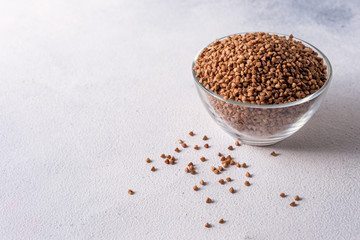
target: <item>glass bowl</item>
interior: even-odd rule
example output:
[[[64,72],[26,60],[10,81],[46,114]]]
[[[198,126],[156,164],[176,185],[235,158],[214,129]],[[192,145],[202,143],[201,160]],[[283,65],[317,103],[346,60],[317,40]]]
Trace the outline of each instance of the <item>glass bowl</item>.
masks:
[[[228,133],[243,143],[248,145],[261,146],[271,145],[283,140],[298,131],[312,117],[319,107],[328,89],[332,79],[332,70],[331,65],[327,57],[318,49],[305,41],[294,37],[293,39],[300,41],[306,46],[317,52],[319,57],[323,58],[325,64],[327,68],[327,80],[319,90],[303,99],[289,103],[270,105],[263,105],[244,103],[231,100],[225,100],[219,95],[205,88],[199,81],[193,68],[198,57],[203,49],[198,52],[192,64],[192,71],[198,93],[205,107],[212,118],[216,123]],[[269,33],[279,35],[289,37],[289,35],[274,33]],[[228,37],[228,36],[219,39],[220,41]],[[247,33],[238,33],[242,35]]]

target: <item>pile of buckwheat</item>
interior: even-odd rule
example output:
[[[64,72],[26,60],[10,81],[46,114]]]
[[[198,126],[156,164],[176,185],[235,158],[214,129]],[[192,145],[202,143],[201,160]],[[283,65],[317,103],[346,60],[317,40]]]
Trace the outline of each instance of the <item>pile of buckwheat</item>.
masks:
[[[324,84],[326,80],[327,68],[323,61],[316,52],[299,41],[294,40],[291,34],[289,38],[268,33],[258,32],[256,33],[249,33],[242,35],[234,35],[220,41],[217,40],[205,48],[198,57],[194,68],[196,76],[204,87],[221,96],[226,100],[230,99],[239,102],[255,104],[278,104],[292,102],[306,97],[312,94],[321,88]]]

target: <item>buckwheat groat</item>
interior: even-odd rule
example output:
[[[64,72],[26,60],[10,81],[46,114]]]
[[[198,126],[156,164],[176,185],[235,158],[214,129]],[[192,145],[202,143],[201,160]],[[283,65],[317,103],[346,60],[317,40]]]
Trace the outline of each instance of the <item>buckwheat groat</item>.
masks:
[[[305,97],[317,91],[323,85],[326,80],[326,67],[323,62],[316,52],[305,46],[302,42],[294,40],[291,34],[288,40],[286,37],[264,33],[248,33],[243,35],[234,35],[223,40],[219,41],[217,40],[203,50],[196,61],[194,68],[196,72],[196,76],[201,84],[206,88],[220,95],[226,100],[230,99],[236,101],[254,104],[278,104],[296,101]]]

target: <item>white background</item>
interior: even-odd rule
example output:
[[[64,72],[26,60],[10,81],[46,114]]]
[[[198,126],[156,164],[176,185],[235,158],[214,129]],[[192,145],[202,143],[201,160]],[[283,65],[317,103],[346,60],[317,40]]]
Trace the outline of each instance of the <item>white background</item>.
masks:
[[[247,1],[104,1],[96,0],[72,1],[0,1],[0,239],[360,239],[360,140],[359,69],[360,6],[358,1]],[[218,163],[217,151],[228,154],[227,147],[235,141],[220,129],[208,116],[197,95],[191,73],[191,62],[197,51],[214,39],[230,34],[245,31],[266,31],[292,34],[317,46],[329,57],[334,69],[334,80],[320,109],[304,128],[288,139],[274,146],[261,148],[242,146],[230,153],[237,161],[246,162],[252,175],[250,188],[243,185],[246,170],[233,167],[219,176],[212,174],[209,167]],[[178,154],[178,164],[167,167],[159,157],[161,153],[172,154],[179,138],[185,139],[191,147]],[[212,148],[195,151],[191,146],[204,144],[201,138],[206,133]],[[189,161],[195,162],[199,175],[185,174],[184,169]],[[296,209],[288,206],[295,194],[303,197]],[[203,178],[208,184],[195,193],[191,188]],[[231,176],[235,180],[222,186],[216,180]],[[227,192],[231,185],[238,191],[234,195]],[[207,196],[214,200],[214,204],[204,204]],[[210,159],[203,164],[199,160],[200,155]],[[278,196],[282,191],[289,195],[285,200]],[[281,154],[275,158],[269,155],[273,150]],[[192,129],[198,135],[191,137],[186,134]],[[209,229],[203,228],[206,221],[214,226]],[[151,164],[144,163],[147,156],[154,160]],[[131,196],[126,193],[129,187],[136,192]],[[222,225],[217,223],[220,217],[227,221]],[[155,172],[149,172],[152,165],[159,169]]]

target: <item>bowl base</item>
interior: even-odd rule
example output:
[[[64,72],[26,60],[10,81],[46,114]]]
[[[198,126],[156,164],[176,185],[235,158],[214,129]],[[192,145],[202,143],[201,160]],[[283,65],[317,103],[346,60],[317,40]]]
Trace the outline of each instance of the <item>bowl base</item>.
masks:
[[[219,124],[222,129],[237,140],[238,140],[243,144],[253,146],[268,146],[273,145],[287,138],[296,132],[297,131],[289,132],[286,134],[282,134],[281,136],[257,137],[249,136],[241,134],[236,133],[233,131],[229,131],[229,129]]]

